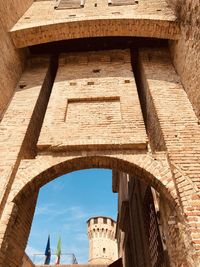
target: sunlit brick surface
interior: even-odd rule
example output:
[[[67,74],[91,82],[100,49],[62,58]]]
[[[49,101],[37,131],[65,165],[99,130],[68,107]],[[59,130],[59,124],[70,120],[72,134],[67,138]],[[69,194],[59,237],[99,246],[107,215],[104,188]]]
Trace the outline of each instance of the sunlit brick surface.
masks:
[[[80,149],[84,147],[87,149],[94,147],[99,149],[118,148],[123,148],[146,149],[147,141],[145,129],[135,82],[130,61],[130,55],[129,51],[107,51],[109,52],[67,54],[61,56],[59,68],[50,99],[44,122],[38,144],[39,150],[53,150]]]
[[[55,1],[38,1],[33,3],[32,5],[11,30],[11,36],[17,48],[18,47],[26,47],[26,46],[54,41],[77,38],[108,36],[137,36],[163,38],[174,39],[179,39],[180,31],[174,12],[170,9],[165,0],[144,0],[138,1],[138,4],[131,5],[109,6],[107,0],[98,0],[94,2],[91,0],[86,0],[84,8],[74,9],[54,10]]]

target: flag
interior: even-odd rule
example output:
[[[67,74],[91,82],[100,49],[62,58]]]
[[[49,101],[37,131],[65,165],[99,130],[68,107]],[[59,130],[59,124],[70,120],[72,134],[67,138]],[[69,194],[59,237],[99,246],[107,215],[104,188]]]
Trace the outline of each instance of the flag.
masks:
[[[47,265],[51,264],[50,263],[51,256],[50,241],[50,236],[49,234],[46,247],[45,252],[45,260],[44,264]]]
[[[59,265],[60,263],[61,249],[61,238],[59,238],[57,246],[57,256],[56,263],[54,264]]]

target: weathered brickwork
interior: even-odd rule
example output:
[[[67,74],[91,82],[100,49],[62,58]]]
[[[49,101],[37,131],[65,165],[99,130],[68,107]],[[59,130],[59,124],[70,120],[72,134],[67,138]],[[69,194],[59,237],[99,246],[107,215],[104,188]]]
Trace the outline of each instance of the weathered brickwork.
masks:
[[[22,267],[34,267],[35,266],[28,256],[26,255],[28,254],[24,254],[23,260]]]
[[[6,239],[0,240],[1,244],[0,261],[0,266],[4,266],[13,267],[21,266],[24,254],[24,251],[27,243],[27,239],[23,238],[29,234],[32,221],[36,205],[37,197],[38,192],[34,192],[30,197],[29,195],[29,200],[21,206],[14,205],[11,203],[7,203],[6,209],[5,209],[1,218],[4,222],[7,227],[6,230],[6,235],[5,233]],[[10,214],[11,220],[9,217]]]
[[[199,28],[200,24],[199,19],[200,9],[199,0],[168,0],[171,6],[174,10],[176,14],[181,27],[181,32],[180,39],[176,42],[170,42],[171,50],[171,54],[177,71],[181,78],[184,88],[187,93],[190,100],[199,119],[200,117],[200,89],[199,91],[200,77],[199,73],[200,65],[200,41],[199,43],[200,35]]]
[[[190,265],[193,266],[193,262],[188,255],[188,250],[191,249],[190,246],[190,240],[185,240],[183,239],[185,238],[187,239],[187,235],[184,234],[187,232],[187,226],[178,217],[175,211],[169,207],[165,200],[161,197],[160,196],[159,202],[160,222],[162,238],[164,243],[165,248],[167,248],[167,256],[169,257],[170,261],[172,264],[172,266],[181,266],[181,264],[184,266]]]
[[[133,230],[137,243],[137,247],[141,248],[137,252],[133,252],[137,254],[136,259],[138,256],[138,261],[136,266],[151,266],[149,264],[148,255],[145,255],[148,250],[146,244],[148,241],[144,236],[144,231],[142,230],[142,226],[145,222],[143,218],[143,214],[139,207],[134,203],[142,201],[140,200],[144,198],[144,187],[142,191],[142,183],[144,186],[148,185],[142,182],[140,185],[140,191],[137,195],[137,190],[134,191],[130,185],[138,176],[131,176],[126,173],[120,172],[114,172],[113,179],[113,188],[114,192],[118,192],[118,224],[117,233],[116,233],[118,242],[119,256],[123,257],[125,266],[126,252],[126,246],[127,240],[131,235]],[[158,218],[159,222],[160,234],[165,255],[164,260],[166,264],[170,257],[170,266],[186,266],[190,264],[190,260],[188,256],[188,246],[186,246],[184,230],[186,232],[185,225],[178,215],[175,209],[170,206],[160,194],[157,194],[157,203],[156,203],[159,214]],[[134,220],[129,219],[134,215]],[[139,241],[144,238],[144,243]],[[134,251],[134,245],[131,249]],[[161,265],[165,267],[169,265]]]
[[[198,242],[200,235],[196,233],[199,221],[199,216],[195,217],[195,213],[199,208],[200,199],[199,192],[199,178],[200,164],[199,160],[200,146],[199,140],[200,132],[200,128],[195,114],[184,90],[169,60],[169,55],[161,50],[149,51],[140,51],[140,57],[141,73],[143,73],[146,84],[143,83],[143,89],[146,87],[153,100],[154,105],[157,112],[160,126],[165,142],[171,167],[173,172],[180,203],[183,208],[183,212],[189,217],[187,219],[191,228],[190,230],[196,232],[194,240],[192,241],[197,251],[196,252],[199,256],[199,249]],[[188,212],[191,208],[193,212]]]
[[[16,22],[24,13],[33,1],[31,0],[27,0],[23,1],[19,0],[13,1],[10,0],[6,1],[0,1],[0,13],[2,14],[0,18],[0,49],[1,53],[0,62],[0,120],[2,117],[2,115],[6,107],[9,102],[18,81],[22,72],[26,54],[25,50],[20,50],[15,48],[13,43],[8,32],[13,26]]]
[[[161,0],[143,0],[131,6],[108,6],[107,1],[96,1],[86,0],[84,8],[61,10],[55,10],[53,1],[24,1],[5,1],[0,4],[1,17],[0,22],[1,37],[0,42],[1,53],[0,62],[0,117],[2,117],[0,124],[0,267],[21,267],[31,225],[39,188],[64,173],[87,168],[108,168],[113,170],[113,190],[119,193],[119,203],[118,207],[120,226],[126,228],[126,214],[131,226],[135,222],[130,203],[136,208],[134,192],[127,185],[135,179],[156,190],[158,195],[160,211],[160,226],[162,230],[162,237],[171,267],[200,267],[200,147],[199,105],[200,93],[199,86],[200,82],[199,1]],[[139,52],[131,46],[132,55],[126,50],[115,50],[109,51],[60,54],[58,63],[55,54],[53,61],[44,56],[26,60],[27,45],[44,44],[48,42],[86,37],[105,37],[126,36],[164,38],[169,40],[169,48],[139,48]],[[125,267],[129,267],[127,254],[138,252],[131,247],[131,228],[126,233],[121,231],[118,236],[121,241],[119,249]],[[27,66],[21,77],[25,61]],[[14,45],[18,48],[23,47],[23,50],[15,50]],[[150,267],[150,261],[147,261],[145,267]],[[144,47],[148,45],[144,38]],[[138,224],[135,229],[142,227]],[[124,243],[128,244],[125,249]]]
[[[132,108],[126,105],[130,102],[134,107],[136,113],[132,115],[134,124],[139,120],[139,134],[145,144],[146,136],[134,79],[131,69],[130,55],[125,51],[83,54],[71,54],[60,57],[60,62],[46,114],[38,145],[39,151],[36,159],[27,159],[34,155],[30,152],[36,148],[36,140],[32,142],[27,138],[29,145],[21,150],[22,155],[18,157],[14,154],[12,162],[12,153],[8,159],[14,164],[17,157],[16,170],[7,189],[8,200],[2,214],[2,218],[13,201],[16,205],[11,217],[7,216],[8,223],[14,227],[13,220],[16,215],[16,208],[18,209],[17,216],[20,216],[20,228],[30,229],[32,216],[26,222],[26,216],[20,215],[19,211],[29,197],[39,190],[42,185],[64,173],[89,167],[106,167],[135,175],[154,187],[161,195],[163,199],[167,199],[170,208],[169,219],[165,217],[166,222],[165,231],[168,240],[167,244],[172,266],[177,266],[184,261],[187,267],[195,265],[193,257],[194,251],[192,245],[198,244],[198,234],[197,230],[199,217],[197,213],[198,205],[198,185],[194,171],[189,172],[193,166],[198,167],[197,158],[190,156],[190,152],[197,151],[197,147],[191,145],[197,141],[199,128],[196,117],[176,74],[171,64],[166,50],[149,50],[141,50],[139,54],[139,68],[141,77],[137,78],[141,80],[138,90],[143,90],[143,96],[149,96],[140,103],[146,106],[152,107],[156,110],[155,125],[151,125],[152,131],[151,138],[156,138],[155,134],[158,125],[165,144],[162,148],[163,152],[158,152],[155,146],[153,155],[147,148],[141,153],[137,146],[132,150],[116,151],[114,154],[104,151],[105,145],[103,141],[99,141],[99,145],[102,151],[86,151],[84,146],[79,147],[80,152],[73,154],[84,135],[79,133],[82,123],[91,124],[93,132],[98,133],[97,123],[93,124],[94,112],[102,109],[102,105],[98,102],[103,96],[103,102],[109,101],[109,105],[97,116],[102,125],[107,115],[110,121],[102,134],[100,131],[99,137],[110,132],[108,126],[113,130],[111,120],[117,121],[124,116],[121,110],[125,109],[126,117]],[[1,125],[11,125],[11,129],[21,122],[11,120],[13,112],[12,106],[22,108],[21,102],[26,94],[31,101],[28,107],[33,110],[35,103],[31,98],[33,89],[36,101],[40,94],[41,87],[47,72],[47,67],[41,67],[42,61],[36,60],[37,64],[29,68],[20,81],[21,87],[14,97]],[[23,250],[28,238],[28,230],[20,235],[15,227],[9,236],[5,234],[11,227],[2,227],[2,250],[6,241],[13,250],[19,249],[18,258],[10,253],[8,258],[7,254],[2,252],[2,262],[14,262],[16,267],[22,261]],[[18,131],[13,137],[18,149],[22,146],[24,134],[29,130]],[[26,112],[20,110],[18,116],[23,113],[23,120],[27,122],[26,129],[30,124],[31,110]],[[21,236],[23,245],[20,249],[17,244],[13,244],[12,238],[15,234]],[[167,224],[174,212],[178,219],[176,231],[173,225]],[[63,129],[72,123],[73,126],[68,134],[60,135],[59,129]],[[175,249],[171,243],[172,238],[178,243],[183,244],[182,249]],[[62,155],[52,156],[53,151],[59,152],[58,147],[63,141]],[[193,130],[195,138],[192,144],[188,140],[188,125],[190,134]],[[69,138],[78,141],[69,149],[66,145]],[[122,93],[127,87],[127,100],[121,103]],[[121,131],[121,143],[125,144],[127,138]],[[48,155],[44,155],[44,148],[41,139],[47,146]],[[87,100],[91,101],[95,96],[95,101],[84,106],[83,102]],[[4,127],[4,135],[10,133],[10,128]],[[69,109],[67,115],[66,108],[67,102],[72,105]],[[26,79],[33,80],[28,88]],[[147,134],[149,130],[148,125],[145,120]],[[56,150],[48,149],[53,144]],[[133,144],[137,145],[137,139],[133,139]],[[3,140],[5,147],[5,152],[8,144]],[[113,137],[106,141],[111,144]],[[54,138],[55,142],[45,142]],[[198,254],[198,246],[196,245],[196,257]],[[22,157],[28,158],[19,163]],[[81,130],[87,132],[88,126]],[[13,142],[11,136],[6,139]],[[87,113],[92,113],[87,120]],[[183,103],[185,108],[183,113],[182,108]],[[185,247],[191,248],[186,252]],[[73,121],[80,126],[73,125]],[[15,154],[21,151],[16,149]],[[119,129],[124,127],[119,124]],[[184,256],[180,251],[185,251]],[[35,206],[35,202],[29,205]],[[184,226],[188,219],[188,225]],[[186,169],[188,163],[190,168]],[[20,97],[23,91],[22,100]],[[128,129],[132,126],[128,124]],[[41,102],[40,106],[45,104]]]
[[[39,155],[36,159],[26,160],[22,160],[17,173],[16,178],[13,184],[10,195],[10,201],[20,201],[24,193],[28,196],[30,194],[37,188],[39,188],[53,179],[63,174],[76,170],[89,168],[91,166],[95,168],[103,168],[118,169],[124,172],[126,171],[130,173],[132,172],[137,173],[138,177],[139,177],[146,182],[150,182],[163,196],[169,202],[172,207],[178,206],[178,203],[175,188],[172,187],[172,175],[165,155],[145,155],[135,152],[127,150],[126,152],[118,150],[117,154],[107,151],[83,151],[84,156],[80,156],[80,152],[76,153],[72,152],[67,155],[57,154],[57,157],[46,155]]]
[[[107,36],[136,36],[151,37],[173,39],[177,39],[179,35],[179,27],[176,21],[175,15],[164,0],[143,0],[138,2],[140,3],[130,6],[108,6],[108,2],[106,0],[100,1],[96,1],[96,5],[92,0],[87,0],[85,4],[84,8],[78,9],[54,10],[55,2],[45,1],[34,2],[30,8],[12,29],[11,31],[11,35],[16,47],[24,47],[31,45],[67,39]]]
[[[131,70],[130,55],[127,51],[113,51],[94,53],[64,55],[60,57],[58,70],[44,120],[43,126],[38,120],[40,115],[43,119],[45,109],[40,107],[47,105],[52,82],[48,82],[52,73],[48,71],[49,59],[30,60],[30,66],[22,77],[15,94],[1,124],[2,146],[2,151],[6,151],[6,147],[14,143],[13,151],[7,154],[8,162],[4,160],[3,168],[8,167],[12,172],[11,179],[5,170],[7,177],[3,180],[6,190],[2,188],[2,197],[1,256],[2,267],[8,262],[8,266],[19,266],[23,258],[23,254],[32,220],[32,212],[28,218],[21,210],[26,201],[34,211],[36,197],[32,202],[27,200],[32,195],[37,194],[41,186],[58,176],[71,171],[93,167],[109,168],[127,173],[133,174],[146,183],[154,187],[168,204],[163,221],[168,252],[172,266],[178,266],[181,262],[188,266],[197,266],[199,234],[198,227],[198,182],[196,178],[198,174],[198,139],[199,127],[196,117],[189,101],[171,64],[167,50],[151,50],[140,50],[138,63],[132,57],[132,64],[138,64],[140,77],[137,73],[137,90],[133,74]],[[119,144],[126,144],[131,141],[133,146],[119,150],[120,146],[116,147],[114,152],[113,140],[117,141],[113,125],[118,125],[117,132],[121,138]],[[154,117],[151,121],[151,131],[147,115],[143,123],[137,91],[138,90],[143,97],[140,97],[142,109],[146,111],[146,115],[153,110]],[[93,132],[102,139],[98,141],[99,151],[92,146],[88,151],[88,146],[95,143],[95,139],[90,143],[82,138],[86,136],[93,138]],[[146,145],[147,138],[144,126],[145,121],[147,135],[151,135],[149,149]],[[174,214],[177,220],[174,225],[168,223]],[[156,137],[157,128],[162,139],[152,142]],[[106,136],[105,140],[111,147],[106,147],[101,136]],[[137,139],[145,146],[141,152]],[[16,224],[16,215],[19,219],[19,225]],[[22,127],[14,131],[21,122]],[[192,132],[192,143],[188,141]],[[24,97],[31,103],[24,102]],[[24,233],[20,230],[25,225]],[[95,118],[101,122],[94,123]],[[61,146],[62,154],[58,154]],[[174,243],[169,242],[173,237]],[[66,128],[71,125],[70,131]],[[39,150],[36,152],[36,144]],[[14,252],[9,254],[10,249]],[[154,148],[152,153],[150,147]],[[42,129],[39,137],[41,125]],[[7,227],[3,226],[7,222]]]
[[[1,179],[0,200],[1,198],[0,212],[1,212],[6,200],[11,185],[18,167],[21,158],[25,158],[32,153],[34,149],[33,145],[30,151],[29,147],[34,139],[33,130],[36,134],[41,115],[41,106],[36,105],[39,103],[43,106],[45,103],[38,100],[41,98],[45,101],[45,89],[42,90],[49,63],[49,59],[44,58],[44,62],[41,58],[38,65],[37,58],[35,62],[30,60],[30,65],[23,74],[18,84],[11,102],[1,122],[0,129],[0,157]],[[19,130],[15,131],[16,127]],[[38,124],[36,125],[36,120]]]
[[[147,139],[140,106],[133,74],[131,70],[130,55],[129,51],[111,51],[105,52],[69,55],[61,56],[58,70],[43,125],[38,144],[38,149],[47,151],[54,150],[89,149],[93,148],[110,149],[120,148],[147,149]]]
[[[162,51],[145,51],[140,53],[141,57],[141,67],[143,70],[144,79],[146,79],[148,89],[153,100],[158,116],[160,125],[164,138],[167,150],[170,158],[177,167],[179,169],[184,173],[199,187],[199,177],[200,165],[199,161],[200,145],[200,129],[197,118],[182,86],[169,60],[169,55]],[[190,142],[187,141],[189,137]]]
[[[44,184],[63,173],[67,173],[78,168],[83,169],[91,166],[95,168],[98,167],[125,170],[131,173],[135,173],[139,177],[147,182],[151,181],[152,185],[159,190],[163,196],[172,207],[177,209],[176,204],[164,185],[160,183],[159,176],[163,177],[165,176],[168,181],[171,174],[168,166],[162,161],[160,163],[159,156],[156,161],[148,156],[138,155],[139,154],[132,155],[127,150],[127,155],[122,151],[118,156],[99,152],[94,153],[90,152],[84,157],[68,157],[64,156],[57,157],[45,156],[40,156],[35,160],[26,160],[22,161],[22,164],[17,175],[10,194],[10,201],[14,200],[17,206],[23,206],[23,202],[29,199],[29,195],[32,195],[34,191],[39,189]],[[157,179],[153,178],[156,174]],[[28,238],[26,235],[24,238]],[[163,157],[160,157],[161,160]]]

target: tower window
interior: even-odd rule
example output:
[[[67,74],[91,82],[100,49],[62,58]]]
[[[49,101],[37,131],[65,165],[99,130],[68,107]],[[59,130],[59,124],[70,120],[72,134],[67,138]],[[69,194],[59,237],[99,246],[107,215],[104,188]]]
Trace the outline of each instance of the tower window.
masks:
[[[103,218],[103,223],[106,224],[107,224],[107,218]]]
[[[103,253],[107,252],[106,251],[105,247],[104,249],[103,247]]]
[[[94,218],[94,224],[98,224],[98,218]]]

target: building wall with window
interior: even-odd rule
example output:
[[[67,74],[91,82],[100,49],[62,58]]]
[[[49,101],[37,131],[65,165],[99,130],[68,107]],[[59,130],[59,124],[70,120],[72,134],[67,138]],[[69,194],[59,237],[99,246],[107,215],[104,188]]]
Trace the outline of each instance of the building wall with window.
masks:
[[[184,247],[182,238],[177,226],[180,223],[175,212],[159,193],[135,176],[131,176],[122,172],[113,172],[113,191],[118,193],[118,216],[116,230],[116,235],[118,247],[118,256],[123,259],[123,266],[130,267],[134,266],[141,267],[160,267],[179,266],[185,262],[186,247]]]

